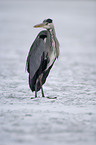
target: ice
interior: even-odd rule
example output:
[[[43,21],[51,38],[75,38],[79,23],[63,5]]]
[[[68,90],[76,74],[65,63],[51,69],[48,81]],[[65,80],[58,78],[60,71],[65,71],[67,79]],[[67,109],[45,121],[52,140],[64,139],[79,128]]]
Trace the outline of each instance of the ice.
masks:
[[[83,145],[96,145],[96,2],[91,0],[81,1],[53,1],[40,1],[28,1],[22,0],[18,1],[12,0],[1,0],[0,3],[0,145],[15,145],[19,144],[28,145]],[[53,19],[56,31],[56,34],[60,44],[60,57],[55,63],[50,73],[44,86],[44,90],[46,98],[41,98],[41,92],[38,93],[39,98],[31,99],[34,95],[29,88],[28,83],[28,74],[25,70],[26,60],[30,47],[37,35],[42,29],[34,29],[33,26],[41,22],[48,17]],[[51,98],[52,97],[56,99],[48,99],[47,97]]]

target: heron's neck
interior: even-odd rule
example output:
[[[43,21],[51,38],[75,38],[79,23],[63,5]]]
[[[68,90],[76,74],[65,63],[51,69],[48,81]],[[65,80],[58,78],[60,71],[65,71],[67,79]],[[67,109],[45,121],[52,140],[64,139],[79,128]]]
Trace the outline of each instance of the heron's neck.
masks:
[[[54,26],[51,30],[50,28],[49,31],[51,35],[53,38],[54,40],[56,37],[55,29]]]
[[[51,43],[54,49],[54,46],[53,46],[55,42],[56,53],[57,59],[59,55],[59,43],[56,37],[55,28],[53,26],[53,28],[48,30],[50,34],[51,39]]]

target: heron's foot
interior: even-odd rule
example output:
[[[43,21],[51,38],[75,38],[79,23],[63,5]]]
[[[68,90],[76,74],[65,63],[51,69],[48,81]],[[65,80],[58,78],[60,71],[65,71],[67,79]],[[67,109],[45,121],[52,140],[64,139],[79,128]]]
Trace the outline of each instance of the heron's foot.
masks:
[[[57,97],[46,97],[49,99],[57,99]]]
[[[35,99],[35,97],[31,97],[30,99]]]
[[[45,97],[43,93],[42,97]]]
[[[35,97],[31,97],[31,99],[36,99],[37,97],[37,93],[35,93]]]

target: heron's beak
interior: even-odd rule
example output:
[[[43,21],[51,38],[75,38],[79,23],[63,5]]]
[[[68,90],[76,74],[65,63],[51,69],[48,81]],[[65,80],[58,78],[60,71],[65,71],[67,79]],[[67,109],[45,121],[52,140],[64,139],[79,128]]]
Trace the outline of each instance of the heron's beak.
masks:
[[[45,23],[42,23],[35,25],[34,28],[44,27],[45,25]]]

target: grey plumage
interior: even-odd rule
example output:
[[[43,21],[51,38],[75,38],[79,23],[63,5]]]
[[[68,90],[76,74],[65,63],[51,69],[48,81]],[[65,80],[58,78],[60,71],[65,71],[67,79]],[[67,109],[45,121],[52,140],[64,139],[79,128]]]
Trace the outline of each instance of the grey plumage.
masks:
[[[51,19],[47,19],[48,20],[44,20],[43,23],[47,30],[41,31],[36,38],[31,47],[27,58],[27,70],[29,74],[29,85],[31,90],[34,91],[35,91],[35,97],[37,97],[37,91],[42,90],[42,95],[44,98],[44,94],[42,86],[45,82],[48,75],[56,59],[59,55],[59,44],[57,39],[56,36],[53,23],[49,23],[46,21],[50,20],[51,22]],[[35,27],[41,27],[41,23],[40,25],[36,25]],[[50,29],[48,25],[48,23],[50,25]],[[45,24],[47,23],[47,25]]]

